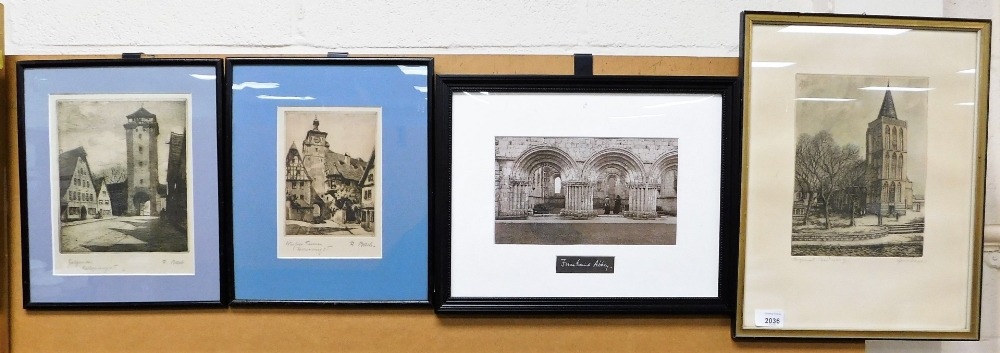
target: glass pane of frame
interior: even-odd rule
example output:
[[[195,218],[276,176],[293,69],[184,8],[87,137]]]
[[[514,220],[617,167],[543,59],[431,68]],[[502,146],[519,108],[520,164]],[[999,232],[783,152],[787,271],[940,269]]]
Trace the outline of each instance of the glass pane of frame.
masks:
[[[26,307],[64,307],[170,305],[222,305],[220,258],[218,125],[222,60],[72,60],[25,62],[18,63],[21,170],[24,290]]]
[[[235,59],[227,59],[230,85],[233,177],[234,304],[300,303],[305,304],[428,304],[428,162],[429,84],[434,72],[432,59]]]
[[[978,327],[984,179],[989,21],[756,13],[744,15],[743,42],[744,101],[741,270],[735,336],[740,337],[819,337],[972,339],[978,337]]]
[[[722,169],[737,155],[726,137],[739,122],[734,109],[737,100],[736,78],[497,76],[442,76],[437,83],[435,130],[435,209],[442,213],[435,223],[437,266],[436,306],[439,311],[518,311],[725,312],[728,308],[732,282],[729,252],[733,233],[726,231],[734,203],[724,204],[734,179]]]

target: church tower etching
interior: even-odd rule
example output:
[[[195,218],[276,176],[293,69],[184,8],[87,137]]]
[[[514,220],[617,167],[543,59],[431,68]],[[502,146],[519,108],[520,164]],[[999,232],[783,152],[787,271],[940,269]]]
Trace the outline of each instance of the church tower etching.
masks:
[[[869,123],[866,135],[866,161],[875,171],[877,177],[869,192],[869,212],[887,215],[898,213],[903,216],[907,209],[911,208],[913,201],[912,183],[907,174],[907,122],[898,118],[891,92],[887,89],[877,117]]]
[[[144,107],[131,114],[127,115],[127,122],[124,126],[126,133],[127,159],[127,206],[126,215],[142,215],[145,202],[149,202],[148,214],[154,216],[159,215],[160,207],[158,200],[157,188],[159,184],[158,170],[159,170],[157,142],[159,131],[156,115],[149,112]]]
[[[326,176],[326,157],[330,146],[327,140],[327,132],[320,131],[318,117],[313,120],[313,128],[307,132],[306,136],[302,144],[302,162],[310,176]],[[328,190],[326,180],[313,180],[312,186],[317,194],[325,194]]]

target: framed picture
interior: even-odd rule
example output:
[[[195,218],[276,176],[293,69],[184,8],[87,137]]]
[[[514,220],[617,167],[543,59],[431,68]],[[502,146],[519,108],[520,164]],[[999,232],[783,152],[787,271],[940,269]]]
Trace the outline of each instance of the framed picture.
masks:
[[[436,84],[434,201],[435,267],[435,308],[442,312],[472,311],[621,312],[726,312],[732,309],[735,237],[735,202],[736,174],[726,168],[738,162],[738,93],[736,77],[548,76],[440,76]]]
[[[233,59],[227,59],[232,148],[233,200],[234,304],[425,304],[429,303],[428,252],[429,89],[433,75],[432,59],[317,58],[313,59]]]
[[[218,125],[222,60],[143,59],[139,60],[71,60],[19,62],[17,66],[21,196],[22,252],[25,308],[111,306],[223,305],[224,301],[220,264],[219,181]]]
[[[987,91],[990,24],[989,20],[968,20],[747,12],[743,18],[742,70],[744,79],[743,167],[739,290],[734,336],[893,339],[978,339],[979,325],[985,172]]]

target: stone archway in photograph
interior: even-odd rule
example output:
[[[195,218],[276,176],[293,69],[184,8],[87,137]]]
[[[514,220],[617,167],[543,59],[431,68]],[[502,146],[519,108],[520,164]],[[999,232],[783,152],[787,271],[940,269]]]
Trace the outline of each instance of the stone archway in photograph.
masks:
[[[540,201],[548,194],[562,194],[567,204],[571,201],[565,192],[574,175],[578,175],[577,164],[569,154],[559,148],[550,146],[537,146],[528,149],[521,153],[519,157],[513,160],[498,160],[501,175],[499,180],[500,192],[496,195],[500,199],[496,201],[500,207],[499,217],[525,217],[531,214],[535,203]],[[560,190],[554,190],[556,177],[560,178]]]
[[[665,180],[660,175],[676,176],[677,139],[664,138],[546,137],[514,136],[500,136],[495,139],[494,192],[497,219],[525,218],[534,214],[532,207],[542,203],[549,204],[551,200],[559,200],[565,206],[558,214],[565,219],[589,219],[597,216],[607,202],[605,198],[621,197],[621,215],[631,218],[646,219],[658,217],[656,209],[662,197],[659,190],[667,186],[675,192],[675,179]],[[661,169],[673,171],[656,171],[657,177],[651,179],[651,169]],[[556,184],[558,178],[558,196]]]
[[[646,182],[646,178],[643,164],[640,158],[628,150],[617,148],[608,148],[596,152],[587,159],[582,168],[586,179],[592,186],[603,181],[606,193],[613,187],[606,182],[613,176],[616,182],[614,186],[615,195],[611,198],[623,197],[621,209],[615,208],[627,217],[634,217],[638,215],[655,218],[656,186]],[[617,190],[624,184],[624,190]]]
[[[667,214],[676,215],[677,211],[678,166],[678,155],[676,150],[661,154],[653,163],[650,167],[649,174],[650,182],[660,185],[657,196],[656,205]]]
[[[533,209],[534,213],[556,213],[565,207],[565,199],[562,193],[562,188],[561,167],[557,165],[546,163],[536,166],[533,170],[529,172],[528,206]]]

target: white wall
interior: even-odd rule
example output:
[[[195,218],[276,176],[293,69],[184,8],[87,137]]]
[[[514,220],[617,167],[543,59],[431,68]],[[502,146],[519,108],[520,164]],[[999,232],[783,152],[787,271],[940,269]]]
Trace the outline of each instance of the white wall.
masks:
[[[999,18],[1000,0],[668,0],[601,1],[597,0],[477,0],[473,1],[415,0],[398,1],[316,0],[6,0],[6,54],[108,54],[126,52],[143,52],[153,54],[299,54],[331,52],[420,54],[429,53],[554,54],[589,53],[608,55],[738,56],[740,10],[857,13],[888,15]],[[869,342],[869,352],[1000,352],[997,301],[1000,273],[994,268],[984,267],[983,342]],[[1000,193],[994,180],[999,179],[1000,145],[992,143],[987,204],[987,223],[1000,223]],[[1000,88],[990,91],[994,107],[1000,106]],[[991,132],[1000,131],[1000,120],[994,108]],[[994,72],[1000,69],[994,54]],[[993,87],[1000,87],[995,75]],[[995,38],[994,52],[1000,49]]]
[[[625,55],[734,56],[738,54],[740,10],[808,11],[939,16],[955,9],[975,16],[975,5],[943,3],[939,0],[887,0],[872,2],[861,0],[818,1],[814,0],[641,0],[619,1],[547,0],[475,0],[471,1],[415,0],[393,1],[317,0],[6,0],[7,51],[11,54],[85,54],[131,52],[164,53],[324,53],[328,51],[346,51],[362,53],[523,53],[564,54],[580,52]]]

